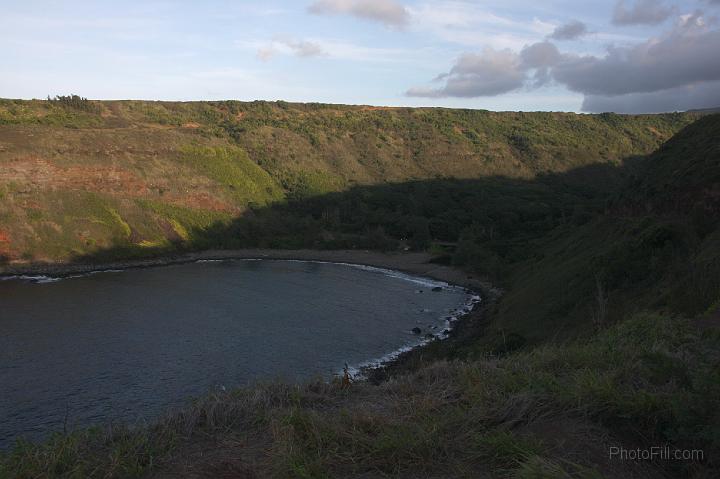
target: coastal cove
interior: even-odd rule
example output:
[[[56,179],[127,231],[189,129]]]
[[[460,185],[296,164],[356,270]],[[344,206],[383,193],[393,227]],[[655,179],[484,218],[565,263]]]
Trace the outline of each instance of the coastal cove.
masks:
[[[257,250],[251,259],[249,253],[200,254],[161,260],[109,265],[37,266],[2,277],[0,292],[4,310],[0,375],[6,391],[0,403],[0,448],[8,447],[20,436],[35,440],[62,429],[151,420],[215,389],[226,390],[268,380],[302,381],[317,376],[328,378],[339,372],[345,363],[358,368],[389,360],[433,337],[444,337],[452,321],[471,310],[479,298],[466,289],[446,282],[377,267],[341,262],[336,258],[299,259],[304,253],[294,252],[295,258],[273,261]],[[394,255],[397,261],[418,269],[424,259],[413,255]],[[451,268],[440,267],[441,275],[460,274]]]

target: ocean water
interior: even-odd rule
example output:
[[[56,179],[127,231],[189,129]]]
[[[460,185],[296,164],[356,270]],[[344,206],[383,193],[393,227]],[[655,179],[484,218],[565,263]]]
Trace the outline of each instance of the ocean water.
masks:
[[[345,362],[354,367],[369,364],[420,343],[427,334],[441,335],[448,324],[447,318],[460,314],[474,300],[463,288],[376,268],[318,262],[237,260],[199,263],[101,273],[57,280],[50,278],[19,278],[0,280],[0,449],[10,447],[19,436],[36,441],[57,430],[122,421],[130,424],[154,418],[216,388],[232,388],[264,380],[298,381],[316,376],[329,378],[341,371]],[[422,329],[421,335],[413,334],[413,327]]]

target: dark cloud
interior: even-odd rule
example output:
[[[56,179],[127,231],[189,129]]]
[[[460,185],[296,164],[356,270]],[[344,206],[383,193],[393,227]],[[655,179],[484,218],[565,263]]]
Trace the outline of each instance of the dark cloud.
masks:
[[[403,27],[409,23],[410,14],[406,7],[394,0],[317,0],[307,8],[309,12],[315,14],[346,14],[368,20],[377,21],[392,27]]]
[[[551,67],[556,65],[562,60],[562,56],[556,45],[550,42],[547,41],[543,42],[539,42],[526,47],[519,53],[522,61],[522,66],[526,69]]]
[[[656,92],[613,96],[602,96],[590,95],[585,97],[582,107],[583,111],[594,112],[639,113],[656,113],[720,107],[720,82],[711,82],[695,85],[685,86],[667,90],[661,90]]]
[[[560,63],[553,68],[553,76],[557,81],[566,85],[569,89],[588,95],[621,95],[631,93],[646,93],[709,81],[720,80],[720,30],[708,30],[700,16],[690,16],[670,33],[661,39],[653,39],[633,47],[610,47],[606,57],[565,55]]]
[[[661,0],[637,0],[633,6],[628,7],[625,0],[620,0],[616,5],[613,14],[612,22],[616,25],[656,25],[661,23],[668,19],[674,13],[675,9],[664,5]]]
[[[436,98],[449,97],[467,97],[494,96],[522,88],[528,80],[528,71],[536,70],[531,82],[536,87],[550,80],[550,68],[562,60],[562,56],[556,46],[550,42],[539,42],[526,47],[518,54],[509,50],[495,50],[487,47],[479,54],[466,54],[460,57],[449,72],[438,76],[434,81],[445,81],[445,86],[438,88],[412,88],[407,92],[407,96]]]
[[[551,72],[551,68],[558,64],[562,59],[562,55],[556,46],[550,42],[546,41],[536,43],[526,47],[520,52],[521,66],[524,71],[534,70],[535,72],[530,81],[530,86],[535,87],[539,87],[551,81],[552,79]]]
[[[538,87],[552,81],[585,96],[584,109],[588,111],[607,111],[640,112],[681,110],[717,106],[720,102],[720,30],[709,28],[714,22],[705,20],[701,12],[682,17],[672,30],[664,35],[633,46],[610,46],[605,56],[562,54],[553,42],[545,41],[527,46],[520,51],[486,49],[481,54],[464,54],[448,73],[439,76],[435,81],[445,81],[444,85],[438,88],[413,88],[407,94],[411,96],[434,97],[473,97],[497,95],[526,87]]]
[[[588,30],[586,25],[579,21],[575,20],[557,27],[549,37],[550,38],[556,40],[571,40],[579,38],[587,34]]]
[[[445,85],[440,88],[412,88],[407,92],[407,96],[436,98],[449,97],[467,97],[493,96],[512,91],[523,86],[526,77],[519,55],[509,50],[495,50],[487,47],[481,54],[468,53],[460,57],[450,72],[439,76],[435,81],[445,81]]]

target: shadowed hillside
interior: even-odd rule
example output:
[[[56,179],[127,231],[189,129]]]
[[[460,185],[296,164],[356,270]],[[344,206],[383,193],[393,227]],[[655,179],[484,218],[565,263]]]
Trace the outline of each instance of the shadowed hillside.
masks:
[[[470,177],[434,177],[348,182],[336,191],[309,193],[280,182],[277,171],[255,162],[249,146],[247,161],[233,157],[226,162],[262,188],[227,189],[228,193],[264,192],[266,199],[219,218],[201,210],[143,196],[117,204],[145,205],[152,215],[132,217],[116,208],[119,235],[106,235],[104,242],[64,253],[67,259],[92,262],[197,249],[250,247],[301,248],[430,249],[438,263],[453,264],[474,276],[485,276],[505,290],[499,298],[484,293],[485,305],[460,324],[448,340],[432,342],[362,382],[318,381],[296,386],[272,383],[209,396],[150,426],[88,430],[59,435],[41,446],[23,443],[0,457],[0,477],[276,477],[313,478],[422,477],[613,478],[716,477],[720,466],[720,333],[720,114],[691,121],[686,116],[637,117],[525,114],[529,120],[544,118],[597,125],[611,120],[621,122],[630,138],[632,129],[660,123],[679,132],[657,149],[640,141],[615,159],[566,164],[560,152],[572,139],[541,143],[556,168],[516,174],[486,171]],[[678,450],[703,452],[692,460],[621,461],[608,455],[611,448],[639,449],[665,445]],[[497,119],[496,128],[511,128],[520,116],[479,112],[392,110],[386,115],[466,115]],[[197,144],[189,148],[204,161],[178,159],[211,180],[214,163],[228,157]],[[259,104],[252,107],[303,116],[307,109],[375,116],[361,108],[315,107]],[[137,224],[167,225],[158,239],[139,237]],[[516,161],[527,166],[532,160],[514,150]],[[52,110],[58,105],[42,103],[34,107]],[[231,142],[226,137],[201,140]]]
[[[0,100],[0,255],[11,261],[61,260],[120,244],[145,248],[170,245],[188,240],[188,229],[201,229],[218,222],[228,223],[236,216],[265,205],[345,190],[357,186],[435,179],[472,179],[494,177],[528,179],[596,164],[617,165],[626,159],[651,152],[684,126],[700,117],[696,114],[625,116],[612,114],[582,115],[559,113],[504,113],[464,110],[357,107],[312,104],[217,102],[176,103],[129,101],[100,102],[71,96],[47,101]]]
[[[706,310],[720,292],[720,261],[717,232],[720,192],[720,115],[706,117],[687,127],[653,154],[619,165],[597,164],[559,173],[539,175],[532,179],[491,176],[472,180],[442,179],[353,187],[346,191],[284,201],[264,207],[254,207],[233,220],[185,228],[185,241],[164,245],[139,247],[122,241],[104,250],[72,257],[77,262],[101,263],[123,258],[164,255],[193,250],[259,248],[300,249],[367,249],[387,251],[431,249],[438,262],[459,266],[488,279],[507,290],[480,347],[506,348],[508,334],[520,345],[589,332],[645,309],[660,309],[693,316]],[[171,222],[179,223],[187,220],[173,211],[167,211]]]

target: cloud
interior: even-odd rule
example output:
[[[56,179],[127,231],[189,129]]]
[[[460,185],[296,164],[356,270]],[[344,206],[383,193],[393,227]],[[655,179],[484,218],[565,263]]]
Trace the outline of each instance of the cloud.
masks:
[[[258,50],[256,55],[259,60],[264,61],[268,61],[279,52],[273,48],[271,46],[269,47],[264,47]]]
[[[277,38],[270,44],[257,50],[257,58],[263,61],[267,61],[277,54],[289,54],[303,58],[322,56],[327,54],[320,44],[312,41]]]
[[[655,113],[707,108],[720,107],[720,82],[709,82],[695,85],[684,86],[676,88],[647,93],[621,95],[617,96],[602,96],[590,95],[585,97],[582,107],[582,111],[595,112],[605,112],[610,111],[620,113]]]
[[[641,44],[629,47],[609,47],[606,57],[568,55],[564,55],[563,61],[553,68],[553,76],[559,82],[564,84],[571,90],[588,95],[603,95],[608,96],[652,92],[705,82],[720,80],[720,57],[717,53],[720,48],[720,30],[709,30],[702,17],[697,15],[684,18],[668,35],[658,39],[651,39]]]
[[[468,53],[461,56],[449,72],[438,76],[434,81],[445,81],[445,85],[439,88],[416,87],[407,91],[407,96],[433,98],[494,96],[522,88],[527,83],[532,86],[540,86],[550,80],[550,68],[562,61],[562,55],[553,43],[545,41],[526,46],[519,54],[508,49],[496,50],[488,46],[479,54]],[[534,70],[535,74],[530,78],[527,73]]]
[[[562,56],[559,50],[552,42],[544,41],[527,46],[519,53],[522,60],[522,66],[526,69],[546,68],[555,66],[562,60]]]
[[[407,25],[410,19],[410,14],[407,8],[394,0],[317,0],[307,8],[310,13],[323,15],[330,14],[345,14],[368,20],[379,22],[391,27],[401,28]]]
[[[522,87],[525,80],[525,76],[519,55],[509,50],[498,50],[488,47],[478,54],[469,53],[461,56],[450,71],[436,78],[436,81],[445,81],[445,85],[439,88],[413,88],[407,91],[407,96],[416,97],[440,98],[447,97],[459,97],[468,98],[484,96],[493,96],[512,91]]]
[[[556,40],[573,40],[581,37],[587,34],[588,30],[586,25],[579,21],[575,20],[557,27],[549,37],[550,38]]]
[[[669,7],[664,5],[661,0],[637,0],[633,7],[626,6],[625,0],[620,0],[616,5],[613,14],[612,23],[616,25],[656,25],[661,23],[668,19],[675,11],[674,7]]]
[[[554,30],[555,25],[534,18],[530,21],[512,16],[501,15],[476,1],[444,0],[426,0],[407,7],[411,17],[410,22],[412,31],[424,35],[429,34],[450,43],[465,45],[475,48],[479,46],[489,46],[499,50],[509,48],[516,50],[549,34]]]
[[[446,82],[442,87],[409,89],[407,95],[433,98],[494,96],[523,88],[536,88],[551,82],[563,85],[570,90],[585,95],[584,111],[667,111],[714,106],[720,102],[720,56],[716,54],[720,47],[720,30],[710,28],[713,22],[705,20],[701,12],[682,16],[674,27],[662,36],[629,46],[609,46],[604,56],[562,53],[553,42],[547,41],[530,44],[519,51],[486,49],[478,54],[467,53],[461,56],[449,72],[435,79]]]
[[[552,43],[548,41],[544,41],[527,46],[520,52],[520,57],[522,61],[521,65],[524,71],[534,70],[535,72],[530,82],[530,86],[536,88],[549,83],[552,79],[552,68],[562,61],[562,55],[556,46]]]

